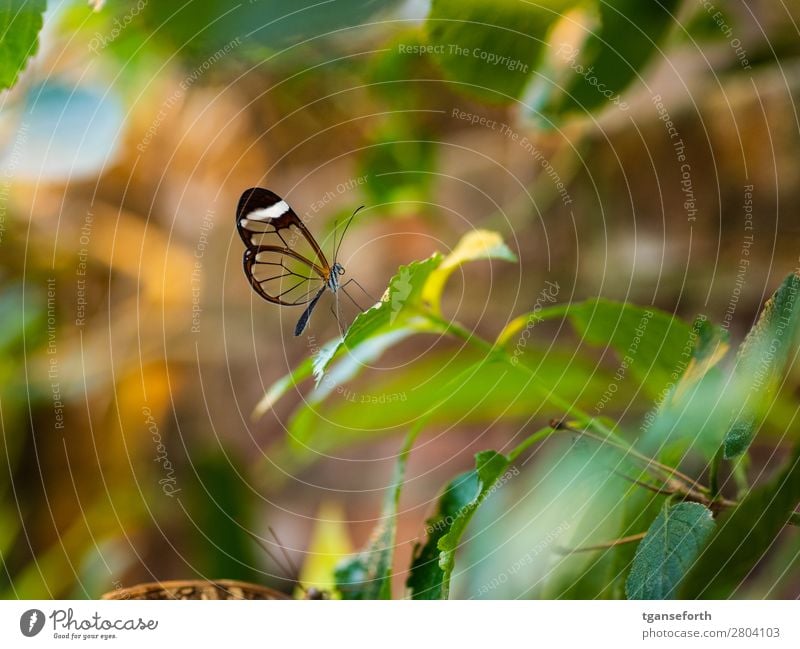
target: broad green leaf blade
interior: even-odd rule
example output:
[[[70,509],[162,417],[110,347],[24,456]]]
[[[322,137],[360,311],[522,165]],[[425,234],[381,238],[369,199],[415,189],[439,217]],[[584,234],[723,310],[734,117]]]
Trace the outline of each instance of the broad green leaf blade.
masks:
[[[623,514],[622,523],[617,538],[622,538],[646,531],[662,510],[666,496],[638,488],[633,488],[623,502]],[[638,544],[634,543],[627,543],[616,547],[612,570],[613,577],[606,587],[609,592],[609,597],[616,599],[621,599],[625,598],[626,581],[631,569]]]
[[[14,85],[28,61],[36,52],[38,48],[38,36],[43,24],[43,15],[46,9],[46,0],[9,0],[0,4],[0,90],[8,89]]]
[[[642,382],[643,389],[653,398],[663,397],[665,389],[680,378],[690,358],[685,350],[693,336],[691,327],[679,318],[658,309],[650,307],[641,307],[627,303],[598,298],[569,305],[556,305],[542,308],[516,318],[502,331],[497,340],[498,344],[509,345],[519,341],[526,330],[535,328],[537,322],[567,317],[577,333],[581,335],[584,342],[597,347],[612,349],[622,362],[620,366],[623,373],[629,373]]]
[[[553,412],[541,399],[541,389],[532,382],[529,374],[516,370],[501,362],[485,363],[478,372],[468,372],[440,407],[438,391],[430,388],[447,382],[480,361],[482,356],[469,347],[455,351],[446,348],[432,351],[413,364],[397,370],[369,376],[346,386],[338,385],[328,394],[313,392],[294,412],[288,424],[289,436],[276,442],[266,455],[284,470],[293,473],[318,459],[320,454],[335,453],[340,449],[404,431],[415,416],[435,409],[431,424],[440,425],[457,418],[468,425],[485,425],[501,417],[507,421],[526,422],[533,416],[548,419]],[[531,349],[527,352],[526,360],[538,376],[548,378],[548,388],[570,402],[580,398],[595,403],[601,399],[613,377],[613,370],[598,368],[592,359],[575,358],[570,351]],[[624,381],[619,384],[618,399],[627,403],[635,395],[638,385],[635,381]],[[323,380],[319,389],[328,392],[328,378],[335,382],[339,364],[334,361],[331,371]]]
[[[648,518],[631,520],[633,511],[640,516],[648,502],[643,497],[664,499],[620,476],[647,481],[646,473],[621,452],[604,445],[589,444],[584,447],[579,444],[571,449],[566,461],[556,467],[559,473],[564,472],[562,489],[577,503],[569,527],[569,535],[561,544],[564,548],[598,547],[594,550],[562,554],[552,566],[542,596],[549,599],[607,599],[620,597],[615,587],[621,572],[627,573],[635,544],[605,545],[612,541],[642,532],[655,517],[658,509]],[[631,554],[625,563],[620,562],[620,555],[631,549]]]
[[[396,7],[399,0],[337,0],[333,2],[320,2],[316,0],[271,0],[267,2],[243,2],[232,5],[218,0],[196,0],[178,5],[150,0],[141,15],[148,32],[173,49],[180,56],[195,65],[216,54],[231,43],[242,49],[241,57],[248,52],[258,52],[260,62],[275,51],[275,64],[283,64],[287,57],[308,57],[314,53],[330,52],[332,48],[350,41],[355,30],[360,33]],[[311,42],[311,49],[301,46]]]
[[[353,349],[373,336],[385,333],[393,327],[407,326],[420,318],[414,318],[426,280],[442,261],[442,257],[438,252],[425,260],[413,262],[406,266],[401,266],[397,274],[392,278],[386,291],[379,302],[356,317],[342,339],[338,343],[325,348],[324,353],[315,361],[314,370],[319,383],[336,355],[348,349]]]
[[[672,506],[666,504],[647,532],[637,549],[626,585],[626,594],[628,599],[647,599],[654,600],[674,598],[680,583],[697,558],[704,543],[714,529],[714,522],[711,510],[697,503],[683,502]]]
[[[481,487],[477,472],[473,470],[462,474],[449,483],[440,497],[435,515],[426,522],[427,541],[416,546],[414,556],[407,583],[412,599],[436,600],[446,598],[445,583],[445,575],[439,564],[440,558],[438,542],[448,531],[452,522],[460,512],[478,497]]]
[[[414,599],[445,599],[449,598],[450,580],[455,562],[455,555],[465,528],[479,506],[489,495],[511,463],[509,458],[494,451],[484,451],[476,454],[476,470],[461,475],[449,485],[440,499],[438,514],[427,523],[428,538],[424,546],[418,546],[407,584]]]
[[[686,599],[695,598],[721,599],[731,597],[773,544],[777,535],[788,522],[800,499],[800,445],[792,455],[783,471],[771,482],[750,492],[736,508],[719,515],[715,532],[703,549],[695,566],[687,576],[680,590],[681,597]]]
[[[800,274],[792,273],[785,278],[781,285],[766,304],[756,324],[748,334],[740,349],[733,379],[744,392],[743,402],[724,440],[724,453],[726,458],[733,458],[745,452],[753,439],[760,418],[769,405],[770,398],[789,361],[800,331]]]
[[[336,389],[355,378],[364,367],[377,360],[385,351],[419,331],[412,327],[391,329],[384,333],[379,333],[366,340],[342,356],[333,365],[327,374],[322,375],[316,387],[304,402],[309,406],[314,406],[322,402]],[[319,365],[319,356],[314,356],[315,365]]]
[[[464,531],[469,521],[477,508],[488,496],[503,472],[509,467],[510,461],[508,457],[494,451],[489,450],[478,453],[475,459],[477,475],[481,486],[478,496],[464,507],[460,511],[446,533],[439,540],[438,545],[440,552],[439,566],[444,573],[444,593],[446,597],[449,593],[449,582],[455,562],[455,554]]]
[[[658,48],[676,21],[675,12],[681,0],[662,0],[659,4],[640,0],[605,0],[598,3],[600,14],[600,24],[579,47],[564,45],[560,55],[566,58],[571,73],[565,83],[547,89],[549,102],[539,109],[546,117],[557,118],[567,113],[591,111],[613,104],[623,111],[629,108],[621,95],[627,86],[641,75],[644,67],[658,52]]]
[[[473,230],[464,236],[450,254],[445,257],[439,267],[431,274],[426,283],[422,295],[422,301],[435,312],[439,313],[441,296],[447,281],[453,271],[466,262],[479,260],[494,259],[516,262],[517,258],[504,242],[498,233],[485,230]]]
[[[639,379],[647,393],[654,397],[659,397],[665,388],[680,377],[689,359],[684,351],[692,338],[691,327],[679,318],[655,308],[635,306],[631,304],[615,302],[601,298],[585,302],[577,308],[571,308],[569,313],[572,324],[585,341],[595,346],[607,346],[613,349],[626,365],[626,369]]]
[[[508,103],[520,97],[541,57],[547,34],[552,25],[561,17],[561,12],[575,4],[576,0],[543,0],[538,3],[520,2],[516,0],[497,0],[491,3],[480,0],[433,0],[427,22],[427,28],[430,45],[434,47],[434,58],[449,78],[454,80],[460,90],[488,101],[500,103]]]
[[[396,533],[397,513],[408,457],[422,426],[412,428],[406,437],[403,447],[397,460],[393,482],[386,496],[381,521],[374,531],[368,545],[362,552],[340,564],[335,571],[336,586],[344,599],[391,599],[391,586],[392,564]]]

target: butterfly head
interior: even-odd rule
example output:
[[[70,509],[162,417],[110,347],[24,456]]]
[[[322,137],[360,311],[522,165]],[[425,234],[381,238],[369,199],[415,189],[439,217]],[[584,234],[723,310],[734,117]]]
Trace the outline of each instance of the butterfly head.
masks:
[[[340,285],[339,282],[339,277],[345,274],[345,268],[339,262],[335,262],[331,267],[330,273],[328,277],[328,285],[333,292],[337,291]]]

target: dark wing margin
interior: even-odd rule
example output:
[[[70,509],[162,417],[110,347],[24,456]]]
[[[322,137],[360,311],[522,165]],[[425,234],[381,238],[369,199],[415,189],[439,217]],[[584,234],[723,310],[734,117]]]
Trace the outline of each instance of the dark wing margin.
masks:
[[[286,201],[268,189],[256,187],[245,190],[239,200],[236,215],[237,230],[246,246],[243,258],[244,271],[254,290],[265,300],[282,305],[300,305],[309,303],[321,294],[330,273],[330,267],[318,244],[300,219]]]

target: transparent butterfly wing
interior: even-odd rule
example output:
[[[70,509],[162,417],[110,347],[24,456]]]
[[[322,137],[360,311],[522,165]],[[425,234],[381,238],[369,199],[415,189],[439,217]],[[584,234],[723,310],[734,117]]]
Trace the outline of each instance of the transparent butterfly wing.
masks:
[[[309,303],[318,295],[330,276],[330,266],[316,241],[290,206],[275,193],[263,188],[251,188],[242,193],[237,210],[237,229],[246,246],[243,258],[244,271],[254,290],[262,297],[271,302],[283,305],[300,305]]]

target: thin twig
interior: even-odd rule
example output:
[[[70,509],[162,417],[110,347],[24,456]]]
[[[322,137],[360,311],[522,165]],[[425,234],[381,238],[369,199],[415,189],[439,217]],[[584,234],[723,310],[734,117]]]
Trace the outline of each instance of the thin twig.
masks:
[[[608,549],[625,544],[638,541],[645,537],[648,532],[642,532],[640,533],[624,537],[595,545],[578,547],[579,548],[566,548],[560,547],[556,549],[559,553],[567,555],[576,553]]]

